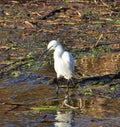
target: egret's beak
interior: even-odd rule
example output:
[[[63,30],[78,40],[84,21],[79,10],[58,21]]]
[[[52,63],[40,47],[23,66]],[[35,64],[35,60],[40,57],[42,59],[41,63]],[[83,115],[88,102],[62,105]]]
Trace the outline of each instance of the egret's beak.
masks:
[[[40,56],[41,57],[49,51],[49,49],[45,49]]]
[[[39,57],[40,58],[44,56],[42,55],[45,55],[51,48],[52,47],[45,49]]]

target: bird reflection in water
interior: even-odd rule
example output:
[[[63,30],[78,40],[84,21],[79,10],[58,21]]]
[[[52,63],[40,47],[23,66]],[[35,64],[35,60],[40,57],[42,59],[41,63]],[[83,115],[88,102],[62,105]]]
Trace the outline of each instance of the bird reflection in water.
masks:
[[[56,121],[54,125],[56,126],[54,127],[73,127],[74,125],[74,121],[73,116],[74,118],[74,112],[72,111],[65,111],[63,112],[57,111],[57,115],[56,115],[55,119],[57,122]]]

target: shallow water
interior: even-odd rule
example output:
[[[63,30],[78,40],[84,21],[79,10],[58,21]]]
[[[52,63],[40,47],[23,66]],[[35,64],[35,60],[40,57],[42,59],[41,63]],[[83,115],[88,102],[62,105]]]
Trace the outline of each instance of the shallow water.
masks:
[[[102,93],[99,88],[96,89],[99,89],[96,94],[94,93],[86,95],[82,95],[81,90],[85,90],[86,88],[82,87],[81,89],[70,89],[69,93],[70,95],[69,102],[70,100],[70,106],[77,107],[78,109],[70,109],[66,111],[35,111],[29,108],[34,107],[43,107],[56,106],[61,107],[65,100],[65,88],[60,88],[58,98],[56,95],[56,85],[54,84],[49,85],[48,82],[50,81],[50,77],[44,77],[36,75],[31,75],[31,79],[24,80],[20,77],[13,80],[13,79],[3,82],[0,83],[1,84],[0,91],[1,95],[0,106],[1,110],[0,115],[1,116],[0,123],[1,126],[6,126],[10,125],[14,127],[15,126],[33,126],[31,127],[40,126],[58,126],[62,127],[66,126],[71,127],[76,126],[76,127],[80,126],[91,127],[95,126],[97,127],[106,125],[107,126],[119,126],[120,112],[120,107],[119,102],[120,104],[119,96],[116,98],[112,99],[111,96],[115,94],[117,95],[117,90],[114,92],[108,91],[107,96]],[[106,87],[102,86],[104,90],[102,91],[109,90]],[[87,92],[90,92],[87,88],[86,93]],[[21,106],[17,106],[17,104],[21,104]],[[63,115],[63,116],[59,116],[60,114],[64,114]],[[63,120],[64,115],[65,118]],[[64,106],[67,108],[69,107]]]

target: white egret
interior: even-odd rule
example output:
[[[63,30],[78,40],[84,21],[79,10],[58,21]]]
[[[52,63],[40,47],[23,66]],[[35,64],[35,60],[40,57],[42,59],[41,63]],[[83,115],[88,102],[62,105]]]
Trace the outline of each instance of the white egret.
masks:
[[[74,59],[71,53],[67,51],[66,52],[60,42],[56,41],[57,40],[53,40],[51,41],[50,41],[47,47],[47,50],[54,50],[54,68],[55,70],[57,75],[57,79],[61,78],[59,77],[65,77],[63,78],[67,79],[67,93],[69,89],[69,83],[71,78],[72,78],[74,70]],[[57,85],[59,89],[59,85],[57,80]]]

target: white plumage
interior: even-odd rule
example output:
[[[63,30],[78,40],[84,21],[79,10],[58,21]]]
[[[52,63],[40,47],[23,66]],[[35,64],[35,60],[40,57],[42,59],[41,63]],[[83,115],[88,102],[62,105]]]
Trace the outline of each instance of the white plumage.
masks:
[[[57,76],[57,78],[60,78],[61,76],[68,80],[68,81],[72,78],[74,70],[74,59],[70,52],[66,51],[64,51],[63,47],[58,41],[54,40],[50,41],[47,47],[48,50],[54,50],[54,68],[56,72]]]

